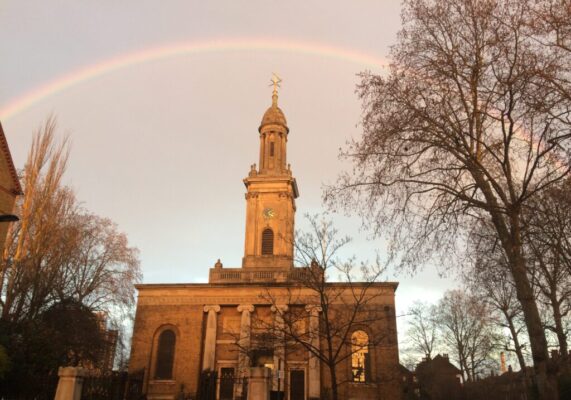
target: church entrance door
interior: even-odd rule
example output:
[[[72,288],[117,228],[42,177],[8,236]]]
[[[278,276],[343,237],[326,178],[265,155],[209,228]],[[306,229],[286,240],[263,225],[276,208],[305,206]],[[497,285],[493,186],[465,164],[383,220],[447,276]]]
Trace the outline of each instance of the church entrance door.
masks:
[[[219,400],[233,400],[234,396],[234,368],[221,368],[220,379],[220,383]]]
[[[290,400],[305,400],[305,370],[290,370]]]

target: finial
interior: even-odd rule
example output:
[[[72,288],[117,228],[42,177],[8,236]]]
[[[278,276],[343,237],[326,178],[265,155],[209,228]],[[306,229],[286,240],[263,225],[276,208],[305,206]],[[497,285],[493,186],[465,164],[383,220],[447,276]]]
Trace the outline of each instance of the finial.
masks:
[[[280,87],[280,83],[282,82],[281,78],[275,73],[272,73],[272,77],[271,81],[273,86],[272,101],[272,106],[277,107],[278,91],[277,89]]]

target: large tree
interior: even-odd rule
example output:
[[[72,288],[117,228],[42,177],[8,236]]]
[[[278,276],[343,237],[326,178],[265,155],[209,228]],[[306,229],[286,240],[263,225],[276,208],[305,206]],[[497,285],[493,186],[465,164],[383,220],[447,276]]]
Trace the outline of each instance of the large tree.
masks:
[[[113,315],[132,306],[134,302],[133,284],[141,279],[137,248],[129,247],[126,235],[118,231],[116,225],[108,219],[97,216],[82,208],[76,199],[73,190],[62,183],[68,157],[67,142],[56,144],[54,119],[49,119],[43,128],[35,135],[22,176],[24,195],[18,200],[15,211],[20,217],[20,221],[12,225],[6,241],[6,246],[0,265],[0,302],[2,320],[14,322],[33,320],[53,304],[72,299],[94,310],[103,311]]]
[[[5,347],[12,366],[5,383],[10,382],[9,393],[34,394],[49,391],[50,377],[57,377],[57,367],[67,364],[97,365],[103,353],[99,344],[102,331],[110,327],[97,322],[103,317],[115,329],[123,332],[123,323],[134,305],[134,285],[141,277],[137,249],[129,246],[126,235],[120,232],[112,221],[93,214],[81,207],[72,189],[63,184],[69,149],[66,140],[57,144],[55,119],[49,119],[34,137],[27,161],[21,175],[25,195],[17,200],[15,212],[20,216],[20,221],[11,225],[0,265],[0,345]]]
[[[338,185],[327,192],[326,197],[336,205],[358,208],[377,231],[391,227],[394,249],[402,251],[402,264],[414,267],[438,255],[441,262],[450,265],[460,262],[453,255],[462,253],[466,245],[468,228],[483,219],[491,224],[502,247],[523,313],[528,333],[541,398],[556,398],[554,383],[547,377],[548,352],[546,339],[528,273],[528,264],[524,251],[522,209],[532,197],[570,174],[569,150],[571,105],[565,91],[555,86],[554,81],[568,89],[569,81],[558,75],[569,68],[569,55],[545,45],[537,38],[539,33],[530,22],[530,2],[523,0],[496,1],[454,0],[406,0],[403,5],[403,26],[396,44],[392,49],[392,62],[384,76],[364,73],[358,89],[363,101],[363,136],[350,144],[345,154],[355,163],[353,171],[343,176]]]

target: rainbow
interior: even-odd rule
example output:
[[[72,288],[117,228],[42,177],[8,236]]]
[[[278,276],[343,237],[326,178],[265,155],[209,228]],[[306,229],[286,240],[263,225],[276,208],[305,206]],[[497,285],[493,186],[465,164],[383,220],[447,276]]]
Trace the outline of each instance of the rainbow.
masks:
[[[223,39],[200,42],[185,42],[150,48],[125,54],[99,62],[95,64],[72,71],[28,92],[9,102],[0,109],[0,120],[5,120],[10,118],[48,97],[63,91],[76,85],[112,72],[140,64],[179,56],[230,51],[269,51],[302,54],[332,58],[358,64],[365,67],[374,68],[383,68],[389,63],[385,59],[360,52],[319,43],[299,42],[282,40],[254,39],[243,38],[245,39]]]

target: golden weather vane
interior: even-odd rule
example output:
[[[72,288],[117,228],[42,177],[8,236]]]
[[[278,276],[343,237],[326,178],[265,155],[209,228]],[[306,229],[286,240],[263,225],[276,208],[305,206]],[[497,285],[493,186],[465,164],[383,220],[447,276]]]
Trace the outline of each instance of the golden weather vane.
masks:
[[[273,86],[273,92],[272,96],[273,104],[277,105],[278,92],[278,88],[281,87],[280,84],[282,80],[276,73],[272,73],[271,83],[270,86]]]

